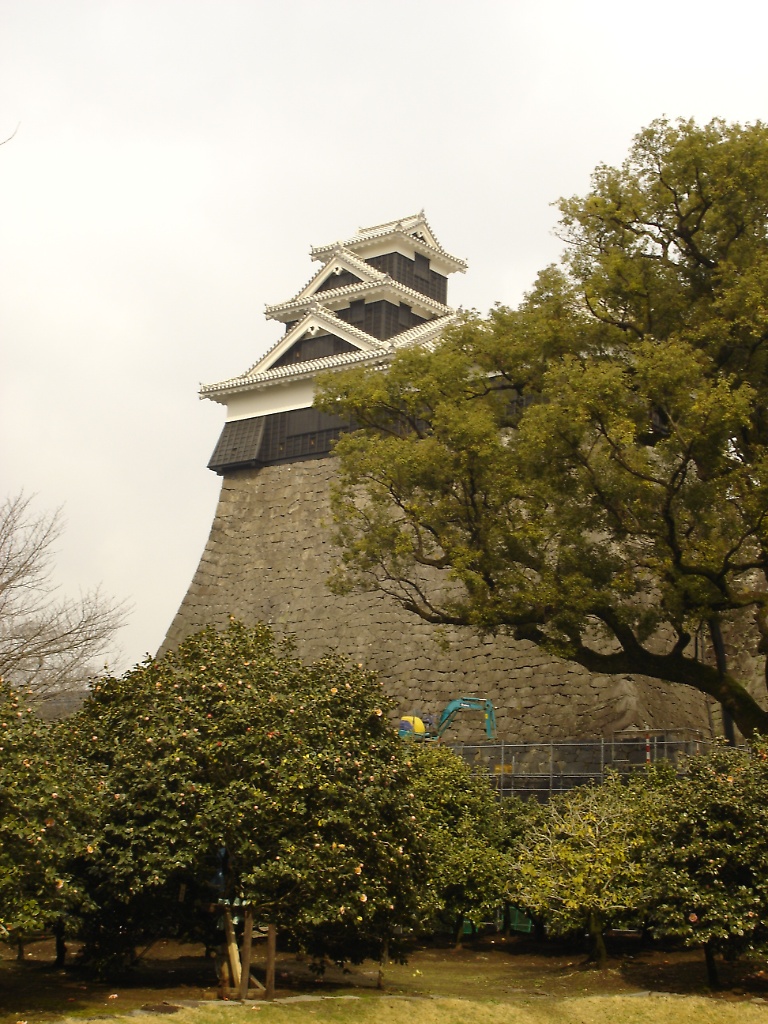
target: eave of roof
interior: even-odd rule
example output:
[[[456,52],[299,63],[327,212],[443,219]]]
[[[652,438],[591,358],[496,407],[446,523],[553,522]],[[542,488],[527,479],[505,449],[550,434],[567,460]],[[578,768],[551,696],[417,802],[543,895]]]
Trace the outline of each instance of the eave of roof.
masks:
[[[418,325],[392,337],[389,340],[395,349],[405,348],[418,343],[427,346],[432,346],[444,329],[450,326],[457,321],[460,315],[460,311],[452,311],[446,315]]]
[[[354,328],[367,342],[366,348],[279,366],[268,366],[259,371],[267,359],[269,352],[247,372],[237,377],[209,385],[200,385],[199,397],[215,399],[243,391],[259,389],[274,384],[305,379],[325,370],[339,369],[349,365],[357,365],[368,361],[372,364],[388,361],[396,350],[418,344],[433,347],[443,330],[457,320],[459,312],[452,312],[444,316],[433,319],[394,336],[384,342]],[[303,334],[306,330],[305,324],[314,314],[308,314],[279,344],[284,343],[289,336]],[[342,329],[349,329],[349,325],[331,314],[324,319],[337,322],[340,334]],[[273,346],[272,352],[279,346]]]
[[[451,308],[422,293],[412,289],[386,274],[379,274],[376,281],[355,283],[315,293],[311,296],[298,296],[286,302],[265,307],[265,315],[270,319],[274,319],[284,322],[291,319],[292,315],[306,309],[312,301],[322,301],[323,306],[338,299],[353,299],[358,295],[363,295],[383,289],[387,289],[395,293],[403,299],[409,300],[408,305],[413,306],[421,305],[436,315],[445,315]]]
[[[248,374],[210,385],[201,385],[198,397],[216,400],[239,392],[261,389],[275,384],[311,378],[322,371],[363,364],[374,365],[389,361],[393,353],[391,348],[383,348],[376,351],[359,350],[271,368],[262,372]]]
[[[383,347],[388,347],[386,343],[338,317],[332,310],[326,308],[318,301],[314,301],[301,319],[284,335],[252,366],[245,372],[245,376],[268,368],[269,363],[277,359],[295,341],[313,326],[312,320],[320,322],[323,327],[365,350]]]
[[[232,388],[240,390],[239,384],[270,379],[283,379],[295,373],[298,377],[305,375],[301,370],[317,360],[310,360],[277,367],[272,366],[289,347],[314,326],[319,326],[354,345],[364,356],[391,353],[393,349],[391,342],[381,340],[340,319],[333,312],[315,303],[312,309],[286,334],[277,341],[260,359],[241,375],[217,383],[201,386],[200,394],[205,396]],[[350,352],[321,358],[320,362],[356,355]]]

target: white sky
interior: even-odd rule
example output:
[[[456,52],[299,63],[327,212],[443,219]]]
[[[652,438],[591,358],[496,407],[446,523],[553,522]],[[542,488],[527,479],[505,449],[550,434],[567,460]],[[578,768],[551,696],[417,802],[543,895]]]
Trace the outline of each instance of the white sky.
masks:
[[[0,0],[0,139],[19,131],[0,151],[0,496],[35,492],[39,511],[63,506],[67,525],[56,560],[62,591],[74,594],[98,585],[134,606],[112,666],[122,670],[157,649],[190,581],[211,526],[220,480],[205,467],[224,421],[223,407],[196,399],[198,386],[243,372],[279,336],[280,324],[263,320],[263,306],[290,298],[313,274],[308,247],[352,234],[358,227],[425,210],[443,246],[471,265],[449,283],[449,302],[486,310],[496,301],[514,305],[561,246],[552,233],[557,197],[585,191],[597,162],[620,163],[634,134],[659,115],[751,121],[766,117],[768,97],[768,6],[757,2],[569,0],[315,0]]]

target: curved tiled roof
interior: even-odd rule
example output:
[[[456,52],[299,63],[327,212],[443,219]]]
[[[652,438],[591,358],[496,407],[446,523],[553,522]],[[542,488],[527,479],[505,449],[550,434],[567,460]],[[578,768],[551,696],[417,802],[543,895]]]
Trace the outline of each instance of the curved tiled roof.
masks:
[[[373,355],[386,355],[392,352],[392,342],[378,339],[341,319],[332,312],[316,302],[303,318],[287,334],[282,337],[243,374],[215,384],[201,386],[200,395],[207,395],[241,387],[257,381],[295,376],[297,379],[307,375],[304,371],[317,362],[330,367],[338,364],[330,361],[339,360],[343,357],[356,357],[356,353],[350,352],[290,364],[278,367],[264,366],[279,347],[289,345],[305,333],[313,320],[320,321],[324,327],[361,345],[359,351],[362,357]]]
[[[290,331],[275,342],[245,374],[250,374],[259,366],[263,364],[279,347],[283,346],[290,336],[299,337],[307,328],[307,321],[313,317],[325,322],[325,326],[334,331],[343,331],[367,347],[377,347],[386,346],[386,342],[383,342],[357,327],[344,321],[331,310],[324,307],[321,303],[314,301],[304,316]]]
[[[376,348],[346,352],[284,365],[274,366],[259,372],[248,371],[243,375],[214,384],[200,386],[200,397],[229,394],[266,386],[273,383],[305,379],[325,370],[338,369],[348,366],[369,363],[373,365],[389,361],[395,350],[417,344],[432,346],[443,330],[457,319],[458,313],[452,313],[419,325],[391,339],[392,344],[368,337],[376,343]],[[338,321],[346,327],[343,321]]]

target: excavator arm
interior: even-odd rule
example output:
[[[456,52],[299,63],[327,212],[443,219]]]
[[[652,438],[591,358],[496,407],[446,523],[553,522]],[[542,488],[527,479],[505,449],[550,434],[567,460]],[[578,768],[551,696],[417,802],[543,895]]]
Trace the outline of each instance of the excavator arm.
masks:
[[[470,710],[478,710],[484,712],[485,731],[489,740],[495,739],[497,734],[495,711],[492,702],[486,699],[471,697],[462,697],[449,702],[443,711],[441,715],[437,730],[437,738],[440,739],[451,724],[459,711]]]

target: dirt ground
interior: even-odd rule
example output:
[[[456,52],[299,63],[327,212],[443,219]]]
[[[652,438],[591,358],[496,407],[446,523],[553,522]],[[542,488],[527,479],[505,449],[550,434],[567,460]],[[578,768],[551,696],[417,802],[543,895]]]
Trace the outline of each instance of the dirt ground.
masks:
[[[584,965],[584,952],[556,946],[539,946],[524,938],[489,938],[458,951],[434,946],[417,948],[406,965],[388,964],[383,975],[387,994],[501,1001],[513,1001],[521,997],[615,995],[643,992],[708,995],[703,957],[700,951],[672,951],[646,946],[626,938],[613,944],[614,955],[603,972]],[[168,1004],[181,1005],[218,998],[214,961],[205,958],[203,947],[160,940],[146,954],[130,982],[116,986],[95,981],[73,966],[63,970],[54,966],[54,945],[49,939],[27,945],[24,962],[16,962],[14,949],[0,945],[0,1024],[43,1024],[66,1016],[102,1020],[142,1008],[160,1011]],[[379,965],[368,962],[344,971],[329,967],[321,981],[312,974],[306,961],[288,953],[279,955],[277,970],[277,998],[309,992],[341,993],[376,989]],[[768,961],[746,961],[720,965],[722,988],[711,997],[722,1000],[764,1000],[768,1012]],[[262,975],[263,948],[254,948],[255,976]]]

